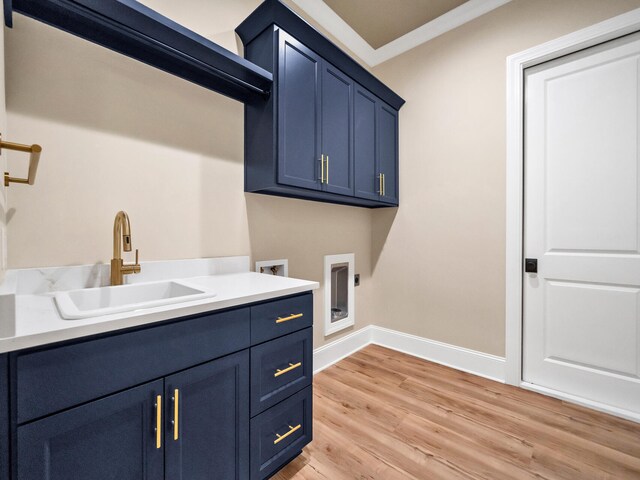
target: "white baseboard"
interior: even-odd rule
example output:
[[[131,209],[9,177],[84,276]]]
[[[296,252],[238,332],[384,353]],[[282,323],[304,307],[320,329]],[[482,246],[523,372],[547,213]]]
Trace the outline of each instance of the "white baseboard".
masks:
[[[314,375],[319,372],[343,359],[361,349],[371,343],[371,326],[367,326],[314,350],[313,355]]]
[[[579,397],[556,390],[522,381],[519,387],[552,397],[592,409],[639,423],[640,423],[640,413],[627,410],[594,401]]]
[[[376,326],[367,326],[351,334],[341,338],[314,351],[314,374],[319,372],[331,365],[372,343],[444,365],[493,380],[501,382],[505,381],[505,359],[503,358],[408,334]]]

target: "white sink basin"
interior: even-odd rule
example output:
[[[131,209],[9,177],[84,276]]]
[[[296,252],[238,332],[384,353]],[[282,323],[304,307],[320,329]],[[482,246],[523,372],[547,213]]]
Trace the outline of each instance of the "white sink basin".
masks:
[[[172,304],[193,301],[215,296],[215,292],[202,288],[188,285],[180,281],[165,281],[115,286],[74,290],[56,293],[55,299],[59,312],[64,319],[78,319],[106,315]]]

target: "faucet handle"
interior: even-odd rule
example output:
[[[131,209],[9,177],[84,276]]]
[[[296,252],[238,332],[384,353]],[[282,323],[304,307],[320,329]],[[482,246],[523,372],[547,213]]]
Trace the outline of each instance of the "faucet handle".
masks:
[[[139,263],[139,251],[140,250],[136,249],[135,254],[135,264],[131,265],[131,272],[135,274],[140,273],[141,271],[141,267]]]

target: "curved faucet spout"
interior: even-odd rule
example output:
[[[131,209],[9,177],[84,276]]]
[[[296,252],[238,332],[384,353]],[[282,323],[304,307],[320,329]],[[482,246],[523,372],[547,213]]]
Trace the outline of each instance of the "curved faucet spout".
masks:
[[[130,221],[127,213],[123,211],[119,211],[116,215],[114,222],[113,245],[113,258],[117,259],[121,259],[121,251],[123,250],[127,252],[131,251],[131,244]]]
[[[136,249],[136,259],[135,264],[124,264],[122,260],[122,250],[129,252],[132,248],[131,241],[130,222],[127,213],[123,211],[119,211],[116,215],[114,222],[113,237],[113,257],[111,261],[111,285],[121,285],[124,279],[124,275],[129,274],[140,273],[140,267],[138,259],[138,252]]]

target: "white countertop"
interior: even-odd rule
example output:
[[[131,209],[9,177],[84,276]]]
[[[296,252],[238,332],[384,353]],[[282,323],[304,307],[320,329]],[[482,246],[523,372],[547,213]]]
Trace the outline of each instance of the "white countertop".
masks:
[[[185,302],[128,312],[75,320],[65,320],[60,316],[54,300],[55,292],[15,295],[15,335],[0,339],[0,353],[12,351],[142,325],[231,307],[314,290],[320,285],[316,282],[256,273],[245,271],[241,272],[188,277],[179,276],[190,284],[214,290],[217,296],[190,302]]]

